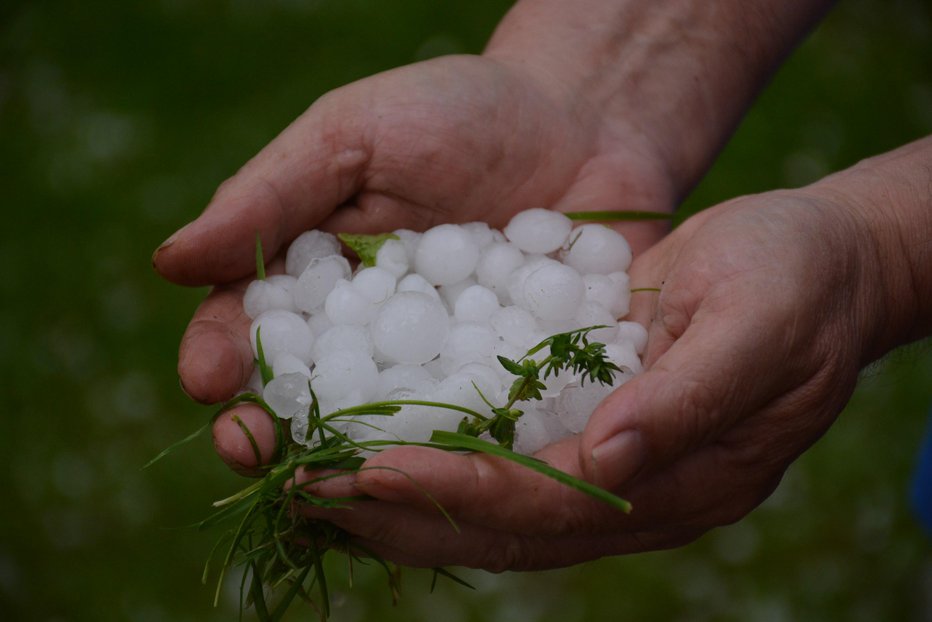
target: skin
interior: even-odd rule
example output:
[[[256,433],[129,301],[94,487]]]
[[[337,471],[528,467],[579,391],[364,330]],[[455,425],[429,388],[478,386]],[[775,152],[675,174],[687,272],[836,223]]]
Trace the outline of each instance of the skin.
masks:
[[[662,286],[661,294],[638,294],[631,317],[651,327],[645,374],[613,393],[598,409],[583,434],[543,449],[539,458],[629,497],[637,509],[627,517],[505,461],[413,448],[391,449],[370,460],[362,473],[311,485],[321,495],[369,494],[373,499],[344,510],[304,513],[336,522],[385,558],[413,565],[464,565],[497,570],[562,566],[606,555],[676,546],[744,515],[773,491],[787,465],[822,434],[846,401],[861,365],[927,327],[914,320],[930,310],[915,294],[928,256],[902,253],[904,234],[921,236],[910,248],[927,248],[928,228],[899,226],[900,222],[928,222],[928,212],[913,184],[928,177],[929,141],[804,189],[737,199],[693,218],[654,246],[664,231],[654,224],[626,228],[637,258],[631,272],[633,286]],[[446,57],[380,74],[327,94],[220,188],[203,215],[160,247],[152,259],[161,275],[183,285],[217,285],[196,313],[179,348],[179,374],[184,388],[195,400],[212,403],[227,399],[245,383],[253,365],[240,298],[253,270],[253,241],[257,230],[268,253],[279,254],[293,237],[314,226],[334,231],[377,231],[480,219],[500,227],[518,210],[542,205],[565,211],[592,209],[671,210],[703,173],[764,80],[828,3],[715,2],[649,3],[584,1],[586,11],[557,2],[521,2],[504,19],[483,57]],[[259,443],[263,463],[271,457],[273,433],[268,417],[248,406],[219,417],[213,434],[219,455],[239,473],[256,473],[257,460],[231,416],[239,415]],[[909,316],[893,322],[875,302],[892,297]],[[457,534],[424,496],[425,489],[452,514],[461,530]],[[873,179],[897,178],[879,198]],[[886,265],[911,276],[902,283],[888,277]],[[889,197],[904,216],[888,217]],[[551,47],[532,45],[544,31]],[[411,479],[380,467],[401,468]]]

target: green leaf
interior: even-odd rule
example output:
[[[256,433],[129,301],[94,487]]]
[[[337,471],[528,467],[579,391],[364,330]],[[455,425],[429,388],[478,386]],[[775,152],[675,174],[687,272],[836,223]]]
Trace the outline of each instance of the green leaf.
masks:
[[[519,376],[523,374],[523,369],[521,365],[514,361],[498,354],[497,358],[505,370],[514,375],[519,375]]]
[[[274,378],[274,373],[271,367],[267,362],[265,357],[260,335],[261,329],[261,325],[256,328],[256,347],[258,356],[257,359],[257,364],[259,368],[262,382],[264,386]]]
[[[376,255],[385,242],[391,239],[396,240],[401,239],[393,233],[387,233],[371,235],[365,234],[358,234],[338,233],[337,236],[345,245],[355,252],[364,266],[371,267],[375,265],[376,259]]]
[[[629,502],[599,487],[557,469],[538,459],[519,454],[495,444],[476,438],[452,432],[442,431],[433,431],[430,441],[446,448],[473,451],[507,459],[522,466],[529,468],[612,506],[626,513],[630,512],[632,507]]]
[[[142,468],[142,470],[148,469],[151,466],[166,456],[182,446],[192,441],[203,433],[210,425],[206,424],[194,432],[182,439],[174,443],[162,451],[156,456],[147,462]]]
[[[666,213],[645,211],[580,211],[578,212],[568,212],[564,214],[572,220],[577,221],[609,222],[616,221],[638,221],[661,220],[672,220],[675,215]]]
[[[257,230],[256,235],[256,248],[255,252],[256,270],[257,280],[265,280],[266,277],[264,255],[261,239],[259,232]]]

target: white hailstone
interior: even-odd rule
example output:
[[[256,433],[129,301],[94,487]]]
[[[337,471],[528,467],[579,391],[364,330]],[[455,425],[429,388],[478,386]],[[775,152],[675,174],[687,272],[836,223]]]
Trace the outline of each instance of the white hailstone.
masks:
[[[386,270],[392,274],[396,279],[400,278],[408,272],[410,266],[410,262],[407,251],[403,242],[399,240],[387,239],[377,252],[375,262],[376,267]]]
[[[290,423],[290,430],[292,438],[294,441],[300,444],[305,444],[307,441],[307,435],[309,427],[309,415],[304,413],[299,412],[292,417]]]
[[[600,304],[596,302],[588,301],[584,301],[578,308],[574,318],[574,322],[577,328],[582,328],[599,325],[603,325],[607,327],[588,332],[587,339],[591,342],[608,343],[613,341],[617,334],[617,323],[612,313]]]
[[[352,389],[344,396],[337,398],[322,398],[318,395],[319,402],[318,406],[322,416],[326,416],[340,410],[360,405],[371,399],[364,396],[363,392],[358,389]],[[330,419],[329,424],[339,430],[345,430],[349,425],[348,419]],[[315,387],[315,394],[317,390]]]
[[[368,416],[359,418],[360,423],[354,428],[356,432],[358,441],[384,440],[402,440],[414,442],[424,442],[428,441],[434,429],[438,429],[436,423],[450,416],[445,414],[455,411],[445,411],[432,407],[427,406],[405,405],[400,411],[389,417]],[[429,395],[417,396],[418,399],[429,399]]]
[[[423,293],[407,291],[397,293],[381,306],[370,328],[373,341],[377,350],[386,361],[417,364],[424,363],[434,358],[443,347],[449,330],[449,316],[440,302]]]
[[[490,316],[490,324],[500,339],[509,344],[521,350],[519,357],[528,349],[540,340],[536,338],[539,331],[538,321],[527,310],[517,306],[510,306],[499,309]]]
[[[253,319],[262,313],[269,310],[278,309],[289,311],[296,311],[292,294],[289,290],[266,279],[267,280],[255,280],[250,283],[243,297],[243,309],[249,318]]]
[[[504,230],[505,236],[521,250],[528,253],[550,253],[562,247],[572,227],[572,222],[568,217],[561,213],[541,208],[536,208],[520,212],[514,216]]]
[[[303,233],[294,240],[289,247],[286,254],[286,273],[294,277],[299,277],[307,267],[310,262],[314,259],[340,254],[340,244],[336,237],[332,234],[317,230],[312,230]]]
[[[330,328],[334,326],[334,324],[324,312],[312,314],[307,321],[307,323],[312,332],[316,336],[320,336]]]
[[[263,384],[260,370],[257,365],[251,373],[249,378],[242,389],[245,392],[250,392],[261,395],[263,391]]]
[[[459,368],[458,372],[466,374],[472,377],[476,385],[485,397],[491,401],[496,399],[501,393],[504,387],[501,377],[495,369],[484,363],[476,362],[472,362],[466,364]]]
[[[484,381],[482,377],[461,371],[458,371],[440,381],[436,389],[429,394],[432,401],[453,404],[465,407],[485,415],[491,415],[491,411],[476,389],[477,385],[481,388]],[[463,412],[443,409],[434,418],[434,423],[438,423],[443,427],[435,428],[455,431],[460,421],[464,416]]]
[[[470,287],[476,285],[476,281],[471,276],[465,279],[452,284],[440,286],[437,291],[451,313],[455,308],[456,303],[461,293]]]
[[[422,367],[430,373],[432,377],[438,380],[445,378],[447,374],[443,371],[439,357],[438,357],[422,365]]]
[[[428,370],[419,365],[402,364],[390,367],[380,372],[379,377],[377,394],[379,398],[388,399],[396,399],[403,393],[409,397],[418,393],[425,393],[433,389],[437,382]]]
[[[636,374],[643,371],[643,366],[633,343],[629,341],[610,343],[605,345],[605,354],[606,358],[624,370],[625,368]]]
[[[612,282],[617,295],[614,306],[610,307],[610,311],[618,318],[626,316],[629,312],[631,296],[630,283],[629,275],[626,272],[620,271],[609,273],[608,277]]]
[[[288,274],[277,274],[273,275],[267,275],[266,281],[282,288],[289,293],[292,292],[294,286],[297,282],[297,278]]]
[[[627,270],[630,265],[632,257],[630,246],[622,235],[610,228],[599,224],[585,224],[574,230],[569,237],[573,240],[571,248],[563,254],[565,263],[582,273],[609,274],[613,272]]]
[[[470,322],[452,324],[445,344],[440,353],[442,367],[446,373],[452,373],[467,363],[489,360],[489,356],[498,340],[496,333],[490,326]]]
[[[514,449],[518,453],[530,455],[535,453],[544,447],[560,440],[570,435],[570,433],[553,412],[532,407],[526,410],[516,423]]]
[[[493,243],[494,239],[493,231],[486,222],[471,222],[469,223],[461,224],[460,227],[472,236],[477,245],[482,249]]]
[[[323,306],[328,295],[340,279],[350,279],[351,271],[349,263],[345,258],[339,255],[330,255],[326,257],[312,259],[300,276],[293,289],[295,304],[299,310],[311,313]]]
[[[264,401],[268,404],[278,417],[288,419],[303,411],[306,412],[312,401],[307,377],[300,373],[288,373],[276,377],[267,383],[262,393]]]
[[[503,302],[509,302],[510,298],[506,300],[508,293],[509,277],[513,271],[523,265],[525,261],[524,255],[517,247],[510,243],[494,243],[484,249],[476,268],[476,278],[479,284],[484,286],[496,293]]]
[[[309,378],[311,374],[309,367],[305,362],[288,352],[281,352],[272,359],[272,369],[275,377],[287,374],[299,373]],[[315,349],[317,345],[315,342]]]
[[[314,360],[318,360],[334,352],[343,351],[348,351],[371,357],[373,353],[373,346],[368,331],[359,325],[345,324],[338,324],[333,326],[318,336],[315,342],[312,353]]]
[[[546,387],[540,391],[543,398],[555,398],[569,385],[578,381],[578,377],[570,370],[563,370],[555,375],[551,374],[547,378],[542,380]],[[547,350],[549,355],[549,348]]]
[[[507,280],[507,295],[512,304],[526,308],[528,303],[525,291],[526,282],[529,275],[539,267],[547,262],[559,263],[545,256],[537,255],[526,257],[524,263],[519,266],[510,273]]]
[[[439,302],[441,301],[440,295],[435,287],[429,283],[419,274],[413,273],[407,275],[400,280],[397,285],[396,290],[398,292],[412,291],[427,294]]]
[[[336,325],[345,324],[351,324],[363,326],[370,322],[377,308],[373,302],[350,282],[340,278],[326,298],[324,309],[330,320]]]
[[[556,399],[554,407],[556,414],[560,421],[571,433],[576,434],[582,432],[592,413],[599,404],[621,384],[616,380],[613,386],[603,385],[598,382],[591,383],[587,381],[583,386],[573,383],[566,387]]]
[[[408,229],[398,229],[393,232],[399,239],[405,249],[408,261],[409,269],[414,267],[415,263],[415,258],[417,247],[420,241],[422,234]]]
[[[582,278],[577,271],[573,268],[552,260],[541,264],[527,275],[524,281],[523,294],[528,310],[538,318],[546,320],[560,320],[572,318],[584,296],[584,286]]]
[[[379,304],[387,300],[395,291],[397,279],[393,273],[383,268],[377,267],[369,267],[361,270],[353,277],[352,282],[354,288],[372,301]]]
[[[257,329],[260,333],[263,351],[267,361],[272,361],[280,352],[289,352],[305,363],[310,363],[314,337],[304,318],[292,312],[281,310],[270,310],[261,314],[254,319],[250,327],[250,339],[254,355],[258,357],[256,337]]]
[[[615,340],[620,343],[625,342],[630,342],[634,347],[637,354],[643,354],[648,340],[648,333],[646,328],[639,323],[631,321],[623,321],[618,323],[618,328]]]
[[[457,321],[464,322],[488,322],[492,314],[500,308],[497,297],[493,291],[480,285],[472,285],[464,290],[457,298],[454,308],[454,315]]]
[[[364,400],[372,399],[377,392],[379,372],[372,358],[362,353],[350,351],[337,351],[328,353],[316,362],[311,380],[314,391],[322,400],[336,400],[347,396],[350,392],[355,390],[359,391]]]
[[[457,225],[443,224],[432,228],[423,234],[417,247],[414,264],[417,272],[434,285],[449,285],[463,280],[473,272],[479,259],[479,247],[470,234]]]

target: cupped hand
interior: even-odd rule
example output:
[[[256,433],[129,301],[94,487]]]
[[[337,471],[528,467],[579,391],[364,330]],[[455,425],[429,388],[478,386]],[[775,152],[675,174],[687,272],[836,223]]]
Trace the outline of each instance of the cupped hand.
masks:
[[[290,241],[302,232],[315,227],[331,231],[376,232],[404,228],[422,230],[440,223],[482,220],[500,228],[520,209],[543,206],[565,211],[595,209],[672,210],[678,189],[655,145],[634,124],[604,123],[599,112],[553,80],[506,63],[482,57],[462,56],[440,58],[380,74],[333,91],[321,98],[219,189],[202,215],[166,241],[152,257],[156,270],[170,281],[187,285],[218,285],[196,313],[181,343],[178,371],[185,391],[198,402],[215,403],[231,397],[248,379],[253,363],[247,336],[249,321],[242,311],[241,295],[254,271],[255,235],[260,235],[267,257],[280,256]],[[215,426],[215,442],[222,457],[235,468],[244,472],[257,464],[230,412]],[[663,234],[663,226],[653,223],[630,226],[626,231],[636,251],[647,247]],[[249,415],[265,461],[271,456],[272,432],[269,424]]]
[[[639,292],[633,318],[650,327],[645,372],[614,392],[599,406],[582,435],[545,448],[537,455],[558,468],[611,489],[632,502],[634,510],[627,515],[509,462],[480,455],[454,455],[437,450],[409,447],[388,450],[369,460],[362,472],[309,485],[320,494],[330,496],[365,493],[375,499],[340,510],[304,510],[308,516],[327,518],[354,534],[367,548],[396,561],[419,566],[460,565],[496,570],[558,567],[608,555],[679,546],[711,529],[741,519],[773,491],[788,465],[828,428],[851,395],[859,368],[873,355],[883,280],[874,244],[853,207],[836,202],[834,195],[805,190],[740,198],[697,215],[634,261],[632,286],[661,288],[659,293]],[[437,503],[451,515],[459,532],[438,512]]]

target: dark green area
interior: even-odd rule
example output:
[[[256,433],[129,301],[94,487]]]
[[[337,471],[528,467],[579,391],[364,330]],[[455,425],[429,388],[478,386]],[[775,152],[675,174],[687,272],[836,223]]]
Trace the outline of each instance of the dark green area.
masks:
[[[213,537],[184,527],[208,515],[210,502],[242,486],[215,457],[206,436],[145,472],[139,468],[162,449],[204,424],[212,411],[191,404],[178,388],[175,365],[177,339],[203,291],[187,291],[162,282],[152,273],[148,256],[161,240],[198,213],[216,187],[317,97],[329,89],[377,71],[447,52],[478,52],[508,2],[489,0],[454,3],[419,0],[73,2],[61,1],[7,3],[0,10],[0,198],[4,223],[0,246],[0,367],[6,406],[1,442],[0,618],[7,620],[235,620],[233,590],[217,610],[210,609],[212,590],[198,582]],[[431,595],[429,572],[407,572],[403,601],[394,609],[379,568],[356,568],[355,587],[348,591],[341,563],[332,562],[335,620],[386,620],[925,620],[931,615],[932,561],[929,544],[909,518],[905,490],[932,393],[932,358],[926,346],[913,346],[871,369],[838,425],[792,467],[775,495],[747,519],[679,550],[600,561],[560,571],[503,575],[463,572],[475,592],[443,580]],[[801,184],[932,131],[932,12],[922,0],[856,0],[842,4],[778,75],[686,206],[695,210],[739,194]]]

